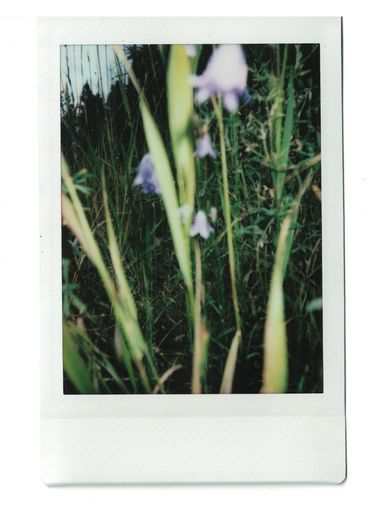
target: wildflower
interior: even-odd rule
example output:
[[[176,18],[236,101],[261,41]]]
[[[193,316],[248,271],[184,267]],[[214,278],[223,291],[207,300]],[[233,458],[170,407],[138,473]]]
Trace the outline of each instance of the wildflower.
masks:
[[[209,215],[210,215],[210,218],[213,223],[215,223],[217,219],[218,211],[217,213],[217,208],[215,207],[211,207]]]
[[[200,210],[197,213],[194,219],[194,221],[190,229],[189,234],[192,238],[198,234],[204,239],[208,239],[210,234],[214,232],[214,228],[210,225],[204,212]]]
[[[193,58],[196,56],[196,46],[192,44],[188,44],[184,46],[186,47],[186,53],[188,57]]]
[[[216,157],[216,153],[214,149],[213,148],[210,137],[208,133],[206,133],[196,140],[196,150],[193,154],[201,158],[205,157],[208,155],[214,158]]]
[[[147,193],[161,194],[159,184],[155,175],[153,161],[152,157],[148,152],[142,159],[137,169],[137,174],[133,182],[133,186],[140,185],[142,186],[142,192]]]
[[[193,211],[193,207],[192,206],[188,204],[185,204],[178,209],[180,219],[184,224],[191,216]]]
[[[218,94],[222,97],[225,107],[231,112],[238,110],[239,99],[244,93],[246,87],[248,71],[248,67],[242,50],[240,45],[220,45],[213,53],[208,62],[206,69],[202,75],[192,77],[192,83],[197,88],[196,95],[196,100],[200,103],[204,102],[210,97]]]

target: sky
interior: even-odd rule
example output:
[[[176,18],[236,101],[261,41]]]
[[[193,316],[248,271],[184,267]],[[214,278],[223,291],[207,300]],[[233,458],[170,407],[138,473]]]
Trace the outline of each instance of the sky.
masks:
[[[61,46],[60,58],[61,90],[65,90],[67,82],[68,84],[68,89],[72,91],[75,103],[77,103],[84,85],[88,81],[93,93],[99,93],[106,98],[110,88],[111,84],[115,79],[117,72],[115,62],[114,53],[111,46],[105,45],[70,45],[66,46]]]

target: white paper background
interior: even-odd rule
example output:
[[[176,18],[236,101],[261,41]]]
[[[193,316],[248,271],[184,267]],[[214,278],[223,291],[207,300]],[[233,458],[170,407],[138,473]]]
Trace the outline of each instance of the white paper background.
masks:
[[[36,103],[28,98],[37,95],[36,78],[35,26],[31,19],[1,20],[1,48],[3,67],[11,76],[0,81],[1,97],[7,98],[2,104],[1,138],[2,142],[2,187],[6,190],[16,189],[18,199],[13,202],[10,192],[4,192],[0,203],[1,213],[2,249],[0,254],[2,327],[3,357],[4,361],[0,372],[3,415],[2,425],[2,463],[6,468],[1,498],[11,507],[28,506],[30,498],[40,507],[97,507],[123,504],[132,506],[169,507],[207,504],[216,507],[245,504],[260,507],[293,507],[308,508],[313,504],[346,507],[360,497],[364,500],[365,490],[367,443],[367,413],[366,406],[367,380],[365,376],[368,345],[366,339],[366,300],[364,288],[367,284],[367,238],[365,234],[367,221],[367,172],[365,158],[367,105],[362,84],[367,83],[367,68],[364,64],[366,43],[366,14],[353,3],[341,8],[342,2],[335,2],[335,14],[345,13],[345,154],[346,162],[347,316],[348,446],[349,471],[347,481],[341,486],[216,487],[126,488],[81,488],[49,490],[39,481],[38,452],[39,447],[38,390],[38,246],[35,240],[38,230]],[[273,2],[262,2],[262,10],[252,5],[233,10],[229,0],[218,14],[269,14],[300,15],[305,14],[294,1],[275,6]],[[75,1],[62,4],[63,13],[76,14],[86,13]],[[312,0],[309,4],[308,14],[332,14],[319,3]],[[141,2],[139,7],[148,15],[154,13],[168,14],[168,9],[158,10],[157,3],[145,10]],[[191,10],[197,14],[208,14],[206,6],[195,2]],[[59,4],[51,8],[47,3],[47,8],[39,13],[56,15],[60,9]],[[24,14],[34,14],[35,2],[22,6]],[[121,14],[121,3],[116,1],[116,9],[105,10],[104,14]],[[24,97],[24,83],[19,77],[19,68],[27,79],[28,94]],[[8,6],[6,12],[12,14],[19,12],[19,3]],[[100,14],[99,5],[91,3],[88,14]],[[183,14],[176,8],[170,7],[172,14]],[[19,301],[26,302],[21,314]],[[13,376],[16,363],[18,376]]]

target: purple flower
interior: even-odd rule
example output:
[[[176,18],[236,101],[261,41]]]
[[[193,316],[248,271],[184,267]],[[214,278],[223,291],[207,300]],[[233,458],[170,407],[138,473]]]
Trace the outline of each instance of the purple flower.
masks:
[[[248,67],[242,49],[240,45],[220,45],[213,53],[208,62],[206,69],[202,75],[192,77],[192,84],[197,88],[196,95],[196,100],[200,103],[202,103],[212,96],[220,94],[223,100],[225,107],[231,112],[238,110],[239,99],[244,93],[247,83]]]
[[[137,169],[137,174],[133,182],[133,186],[140,185],[142,186],[142,192],[147,193],[161,194],[159,184],[155,175],[153,161],[152,157],[149,153],[144,156],[139,165]]]
[[[200,210],[197,213],[194,219],[194,221],[190,229],[189,234],[192,238],[198,234],[204,239],[208,239],[210,234],[214,232],[214,228],[210,225],[204,212]]]
[[[188,57],[193,58],[196,56],[196,46],[192,44],[188,44],[184,46],[186,47],[186,53]]]
[[[205,157],[208,155],[214,158],[216,157],[216,153],[214,149],[213,148],[210,137],[208,133],[206,133],[196,140],[196,151],[193,153],[197,156],[201,158]]]

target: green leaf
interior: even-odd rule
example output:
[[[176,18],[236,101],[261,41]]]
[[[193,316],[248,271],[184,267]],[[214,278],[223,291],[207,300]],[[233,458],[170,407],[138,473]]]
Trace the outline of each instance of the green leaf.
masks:
[[[141,99],[140,105],[148,147],[153,159],[156,177],[159,183],[172,237],[177,258],[184,280],[188,288],[192,290],[192,284],[190,263],[188,238],[183,229],[179,213],[179,208],[175,186],[172,173],[164,144],[156,124],[144,100],[145,99]]]
[[[181,205],[186,204],[193,206],[194,202],[195,184],[195,174],[193,138],[192,126],[193,108],[193,89],[190,83],[191,67],[189,59],[186,52],[185,45],[173,45],[171,49],[169,62],[167,79],[168,93],[168,106],[169,124],[174,156],[177,172]]]
[[[285,181],[285,171],[288,165],[291,144],[292,140],[294,125],[295,96],[293,79],[291,76],[289,83],[288,90],[288,95],[285,119],[283,127],[283,131],[281,149],[279,164],[279,170],[277,173],[277,182],[276,184],[277,198],[280,199],[282,195]]]
[[[67,376],[73,384],[80,394],[91,394],[95,392],[93,386],[92,378],[91,377],[86,364],[79,353],[78,349],[76,345],[69,325],[65,322],[63,325],[63,364],[65,372]]]
[[[232,391],[232,387],[234,378],[237,359],[238,351],[240,345],[241,337],[240,331],[237,331],[234,336],[228,354],[224,370],[220,390],[220,394],[230,394]]]
[[[287,215],[283,221],[279,233],[273,269],[267,308],[266,320],[264,334],[264,357],[262,393],[284,393],[287,387],[288,377],[288,364],[287,339],[284,312],[284,304],[283,281],[291,249],[294,236],[294,231],[290,229],[296,222],[300,204],[303,195],[311,183],[313,172],[311,171],[302,185],[294,201],[290,207]]]

